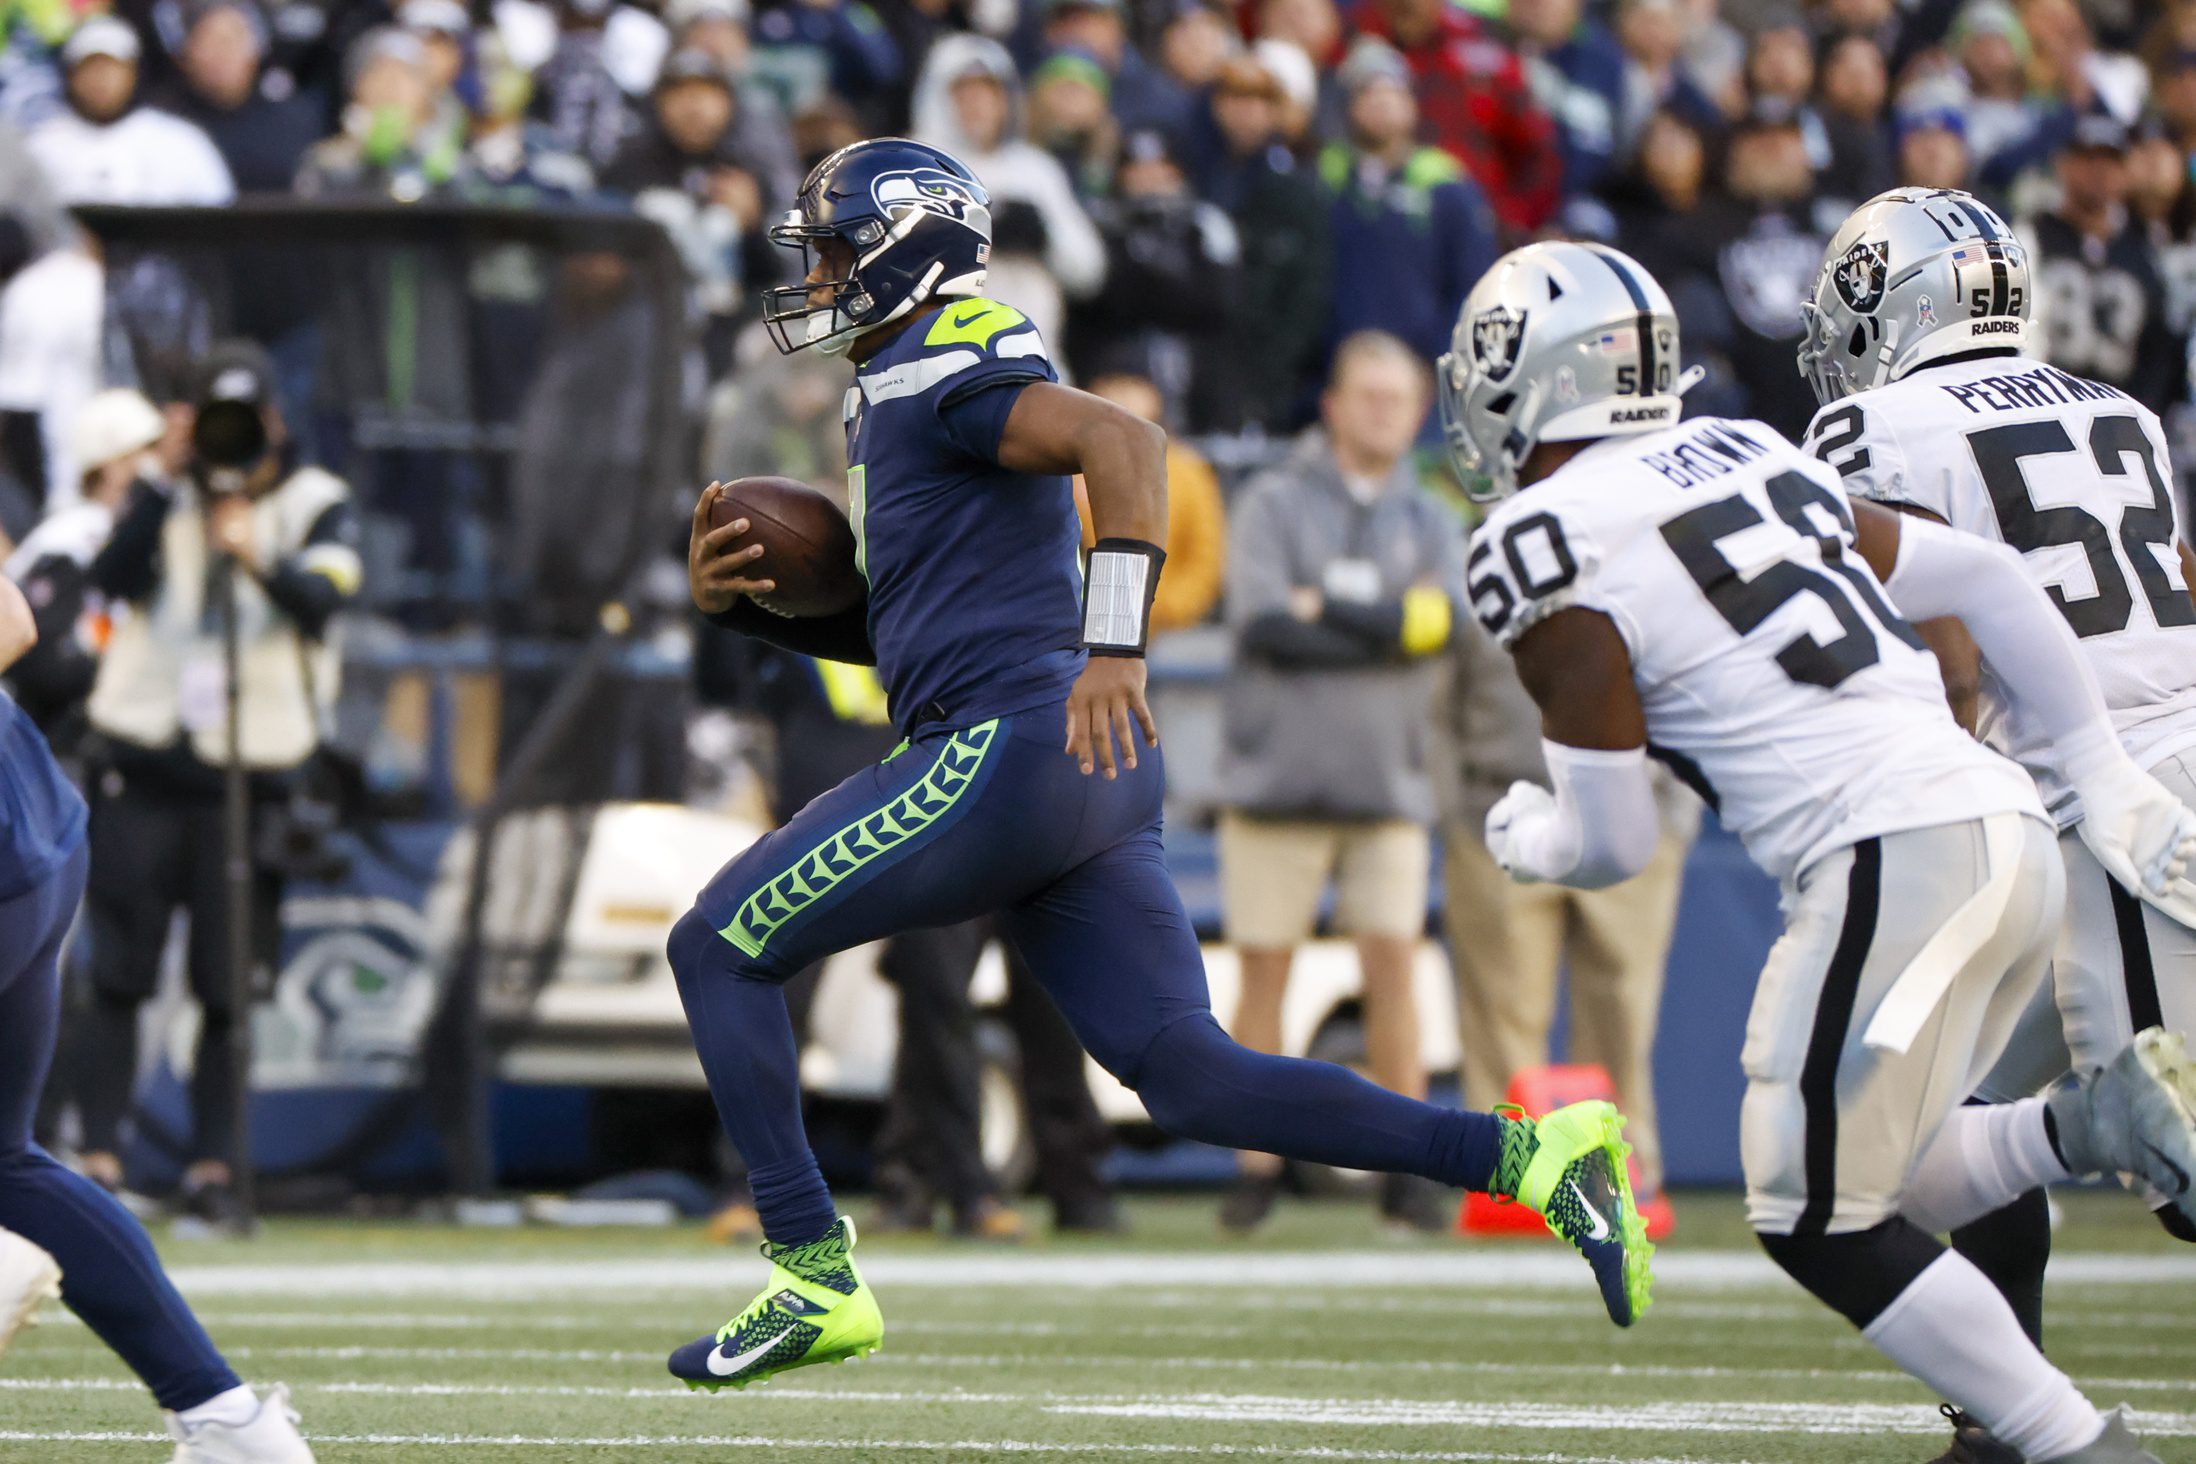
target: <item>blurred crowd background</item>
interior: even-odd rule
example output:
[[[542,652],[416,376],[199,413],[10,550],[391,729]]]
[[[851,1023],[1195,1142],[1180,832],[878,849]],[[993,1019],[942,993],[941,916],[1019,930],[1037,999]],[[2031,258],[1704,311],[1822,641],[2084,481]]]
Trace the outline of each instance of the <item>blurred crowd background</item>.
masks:
[[[775,353],[756,322],[758,293],[802,268],[765,236],[817,159],[859,137],[904,133],[964,158],[993,197],[991,292],[1036,321],[1066,377],[1171,427],[1169,560],[1156,614],[1155,683],[1174,704],[1170,851],[1205,935],[1237,959],[1235,1030],[1264,1047],[1317,1043],[1287,1004],[1293,951],[1323,933],[1355,944],[1354,1059],[1407,1092],[1447,1065],[1481,1108],[1548,1059],[1565,972],[1570,1056],[1600,1066],[1633,1114],[1649,1190],[1660,1186],[1651,1054],[1698,806],[1667,789],[1667,848],[1640,881],[1596,896],[1510,887],[1478,842],[1485,810],[1513,778],[1541,777],[1532,709],[1464,608],[1459,567],[1471,519],[1435,447],[1429,374],[1467,290],[1505,247],[1559,235],[1615,243],[1664,281],[1705,375],[1687,411],[1759,417],[1797,438],[1816,406],[1792,361],[1825,241],[1853,206],[1896,184],[1972,189],[2010,217],[2033,253],[2051,360],[2164,411],[2186,445],[2196,303],[2196,0],[281,0],[0,0],[0,524],[50,638],[14,688],[79,761],[95,794],[95,917],[105,820],[109,931],[161,931],[172,907],[192,914],[191,986],[205,1012],[190,1108],[170,1153],[218,1221],[233,1137],[219,884],[193,876],[227,746],[193,721],[189,663],[208,646],[203,598],[170,585],[200,532],[263,581],[256,697],[287,707],[253,773],[255,806],[294,843],[262,859],[254,909],[276,923],[286,883],[316,879],[309,809],[350,726],[349,794],[405,784],[413,817],[650,798],[781,816],[892,741],[875,679],[732,640],[686,614],[678,576],[688,494],[708,478],[780,472],[844,499],[843,363]],[[944,1200],[964,1232],[1012,1231],[983,1155],[969,987],[986,931],[905,942],[882,962],[903,1003],[898,1076],[875,1170],[906,1224]],[[1064,1224],[1111,1224],[1097,1165],[1105,1131],[1080,1084],[1054,1014],[1009,975],[1040,1172]],[[155,973],[91,954],[74,1082],[90,1169],[119,1186],[137,1016]],[[528,743],[590,635],[624,636],[620,672],[549,759]],[[1427,1038],[1426,960],[1445,933],[1457,1020],[1448,1048]],[[1272,1207],[1282,1176],[1247,1157],[1225,1218],[1247,1229]],[[208,449],[205,413],[242,405],[260,417],[257,458]],[[114,209],[228,209],[240,225],[115,222]],[[1434,1198],[1400,1186],[1380,1198],[1399,1224],[1440,1223]],[[286,597],[277,581],[316,567],[342,594]],[[240,471],[260,519],[220,504],[219,471]],[[127,675],[101,662],[111,634],[132,647]],[[512,767],[529,769],[524,795],[490,796]],[[254,937],[280,966],[281,929]]]

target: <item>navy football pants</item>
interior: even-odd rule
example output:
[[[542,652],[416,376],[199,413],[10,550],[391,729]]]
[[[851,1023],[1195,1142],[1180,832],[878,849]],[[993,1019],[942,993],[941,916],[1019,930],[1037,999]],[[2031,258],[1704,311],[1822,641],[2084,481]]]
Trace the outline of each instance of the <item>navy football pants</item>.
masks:
[[[1387,1092],[1334,1065],[1255,1053],[1232,1042],[1212,1017],[1198,942],[1161,857],[1163,767],[1157,749],[1140,749],[1141,767],[1114,780],[1082,775],[1064,751],[1065,708],[1057,704],[968,727],[927,726],[891,757],[826,792],[723,869],[673,930],[668,949],[702,1064],[724,1126],[748,1163],[765,1232],[782,1245],[814,1238],[836,1217],[802,1130],[796,1046],[779,985],[813,960],[896,932],[999,914],[1006,933],[1094,1058],[1139,1094],[1158,1125],[1182,1137],[1338,1166],[1422,1175],[1451,1185],[1485,1189],[1495,1166],[1499,1127],[1492,1116],[1441,1109]]]
[[[240,1384],[164,1272],[142,1227],[112,1195],[55,1161],[31,1139],[31,1123],[53,1050],[60,1002],[60,954],[86,884],[87,856],[81,845],[66,864],[31,891],[0,903],[0,1226],[36,1243],[53,1255],[61,1266],[63,1299],[146,1383],[163,1409],[183,1411]]]

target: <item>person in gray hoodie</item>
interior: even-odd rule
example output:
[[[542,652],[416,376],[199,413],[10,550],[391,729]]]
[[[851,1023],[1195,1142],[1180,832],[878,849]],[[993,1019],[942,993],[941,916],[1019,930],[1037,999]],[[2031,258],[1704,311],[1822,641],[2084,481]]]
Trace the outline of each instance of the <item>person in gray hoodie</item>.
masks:
[[[1410,454],[1432,396],[1426,366],[1403,341],[1382,332],[1361,332],[1340,344],[1321,406],[1323,423],[1285,464],[1252,483],[1237,502],[1230,539],[1226,620],[1235,640],[1235,665],[1225,696],[1220,857],[1224,925],[1241,956],[1242,992],[1233,1034],[1248,1047],[1276,1051],[1293,949],[1312,934],[1326,885],[1336,885],[1335,924],[1354,937],[1362,966],[1367,1054],[1373,1079],[1411,1097],[1426,1091],[1411,976],[1427,913],[1432,794],[1427,743],[1438,661],[1462,600],[1464,537],[1456,515],[1420,488]],[[1246,1154],[1239,1186],[1221,1212],[1225,1227],[1247,1231],[1268,1215],[1280,1186],[1280,1161]],[[1395,1222],[1424,1227],[1441,1223],[1430,1186],[1392,1177],[1382,1188],[1382,1213]]]

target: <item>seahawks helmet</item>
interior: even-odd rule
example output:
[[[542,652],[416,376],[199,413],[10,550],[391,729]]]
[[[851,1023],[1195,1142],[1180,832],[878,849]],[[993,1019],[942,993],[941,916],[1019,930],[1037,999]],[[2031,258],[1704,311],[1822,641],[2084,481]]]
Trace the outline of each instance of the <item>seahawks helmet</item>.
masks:
[[[781,353],[817,346],[829,354],[842,354],[861,334],[900,319],[930,299],[973,296],[981,292],[990,256],[991,218],[988,194],[966,166],[940,149],[904,138],[882,138],[849,144],[820,161],[805,179],[795,208],[768,231],[772,242],[801,251],[804,278],[811,265],[810,251],[826,238],[842,242],[854,261],[843,276],[826,281],[781,286],[764,291],[764,321]],[[826,303],[811,304],[811,297],[828,291]]]
[[[2000,216],[1966,192],[1906,187],[1884,193],[1855,210],[1830,241],[1810,302],[1801,305],[1807,326],[1798,354],[1798,367],[1821,403],[1896,381],[1926,363],[1970,351],[2007,348],[2026,353],[2037,343],[2034,290],[2026,251]]]
[[[1595,244],[1546,241],[1518,249],[1500,259],[1469,294],[1455,327],[1451,349],[1437,364],[1442,424],[1452,458],[1470,496],[1483,501],[1514,492],[1519,467],[1539,443],[1636,434],[1672,427],[1681,415],[1678,320],[1665,291],[1639,264],[1617,250]]]

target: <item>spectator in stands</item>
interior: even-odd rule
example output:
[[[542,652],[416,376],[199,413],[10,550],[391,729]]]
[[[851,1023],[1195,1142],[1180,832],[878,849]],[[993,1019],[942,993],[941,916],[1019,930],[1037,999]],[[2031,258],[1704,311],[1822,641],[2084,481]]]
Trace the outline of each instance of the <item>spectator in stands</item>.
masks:
[[[768,473],[795,478],[836,499],[845,494],[846,436],[841,410],[846,388],[844,367],[816,350],[780,357],[761,328],[751,328],[739,338],[734,368],[713,391],[706,418],[699,479],[728,481],[745,475]]]
[[[1179,435],[1170,435],[1166,449],[1168,500],[1165,536],[1166,567],[1149,616],[1154,636],[1203,623],[1218,602],[1223,584],[1227,541],[1225,506],[1217,476],[1210,463]],[[1090,377],[1086,389],[1148,420],[1165,424],[1165,401],[1155,382],[1132,371],[1101,371]],[[1086,551],[1097,541],[1080,477],[1074,484]]]
[[[828,91],[852,102],[876,128],[888,121],[883,103],[902,76],[902,60],[896,43],[870,6],[858,0],[777,0],[754,17],[752,32],[760,63],[781,80],[795,109]]]
[[[2020,14],[2034,48],[2034,57],[2050,86],[2078,118],[2098,108],[2127,124],[2142,111],[2149,85],[2148,71],[2136,56],[2100,49],[2088,20],[2077,0],[2025,0]]]
[[[2028,221],[2028,233],[2037,251],[2036,278],[2048,360],[2071,373],[2108,383],[2155,407],[2183,395],[2185,370],[2166,322],[2165,285],[2145,227],[2129,210],[2128,129],[2112,114],[2097,109],[2082,117],[2055,161],[2061,197],[2057,208]]]
[[[1446,0],[1361,0],[1354,16],[1362,33],[1388,41],[1403,55],[1416,87],[1417,103],[1432,141],[1452,155],[1485,193],[1503,230],[1520,242],[1553,218],[1562,193],[1562,153],[1555,123],[1535,100],[1517,56],[1480,18]]]
[[[1802,16],[1788,10],[1774,16],[1755,33],[1747,61],[1747,78],[1755,112],[1788,117],[1804,143],[1806,162],[1817,184],[1846,203],[1833,206],[1845,208],[1871,197],[1889,184],[1882,143],[1872,124],[1860,124],[1848,116],[1818,108],[1814,103],[1817,78],[1814,40]]]
[[[780,262],[764,228],[769,218],[790,205],[792,190],[767,186],[737,127],[738,99],[731,80],[709,54],[688,50],[674,53],[665,63],[655,90],[651,114],[643,129],[628,140],[600,177],[604,187],[631,196],[637,211],[665,226],[687,266],[693,298],[707,321],[703,350],[713,376],[729,365],[732,335],[759,280],[776,275]]]
[[[2184,37],[2179,31],[2162,33],[2158,59],[2153,72],[2154,101],[2166,133],[2184,153],[2196,151],[2196,34]],[[2196,32],[2196,12],[2190,12],[2189,31]]]
[[[1286,129],[1291,145],[1301,151],[1339,129],[1344,106],[1335,73],[1344,51],[1344,27],[1336,0],[1265,0],[1258,6],[1255,46],[1283,81],[1292,101]],[[1300,84],[1306,73],[1273,57],[1275,48],[1285,48],[1303,59],[1308,69],[1309,87]]]
[[[1725,116],[1712,95],[1697,81],[1684,57],[1685,21],[1680,0],[1626,0],[1619,13],[1619,36],[1630,64],[1627,74],[1622,136],[1636,141],[1644,131],[1647,118],[1658,110],[1667,110],[1692,127],[1703,131],[1721,127]]]
[[[1106,192],[1118,161],[1120,130],[1109,108],[1111,77],[1086,53],[1063,50],[1048,56],[1032,74],[1029,89],[1030,140],[1051,155],[1060,165],[1080,198],[1086,201]]]
[[[533,114],[548,126],[558,148],[578,155],[598,170],[608,164],[637,124],[634,108],[607,56],[606,31],[613,10],[608,0],[561,0],[556,11],[558,23],[553,50],[534,74]]]
[[[237,190],[247,193],[288,192],[305,152],[323,136],[323,112],[319,99],[296,91],[285,74],[273,88],[261,85],[267,46],[266,20],[252,0],[213,0],[189,12],[188,26],[177,54],[178,74],[156,94],[156,104],[203,129],[220,153]]]
[[[1207,151],[1198,192],[1229,215],[1241,248],[1240,283],[1232,315],[1192,385],[1190,423],[1197,430],[1285,429],[1294,425],[1296,402],[1327,340],[1330,290],[1334,273],[1332,221],[1322,186],[1312,168],[1298,161],[1282,134],[1288,99],[1263,45],[1225,65],[1206,105]],[[1285,54],[1301,55],[1275,42]]]
[[[346,63],[350,94],[339,134],[312,147],[294,182],[297,193],[309,197],[387,198],[413,202],[454,181],[463,165],[466,140],[463,130],[440,106],[425,45],[415,34],[389,27],[362,36]]]
[[[2032,54],[2028,34],[2009,0],[1970,0],[1961,10],[1947,40],[1967,95],[1959,104],[1967,124],[1969,145],[1978,176],[2001,188],[2009,184],[2015,172],[2035,158],[2042,139],[2071,125],[2071,116],[2059,100],[2031,90],[2030,73]]]
[[[744,77],[753,49],[749,27],[752,17],[749,0],[674,0],[663,8],[673,49],[698,49],[712,56],[730,77]]]
[[[1366,329],[1383,330],[1404,340],[1430,362],[1447,348],[1454,321],[1466,293],[1497,257],[1500,246],[1486,196],[1449,154],[1418,143],[1418,107],[1409,70],[1393,48],[1368,38],[1354,46],[1342,74],[1348,107],[1346,140],[1331,143],[1320,157],[1320,175],[1332,195],[1334,265],[1329,341]]]
[[[2130,208],[2149,241],[2165,286],[2165,326],[2172,337],[2185,343],[2196,324],[2196,172],[2187,153],[2175,142],[2162,121],[2153,121],[2142,130],[2129,155]]]
[[[1363,981],[1367,1062],[1372,1078],[1399,1092],[1422,1097],[1425,1085],[1412,980],[1428,907],[1431,790],[1424,742],[1439,654],[1446,646],[1462,581],[1463,536],[1455,516],[1420,488],[1410,454],[1431,400],[1431,373],[1412,347],[1391,336],[1367,331],[1341,343],[1322,405],[1324,431],[1309,434],[1287,463],[1254,481],[1236,502],[1230,537],[1226,617],[1237,651],[1225,701],[1220,864],[1224,924],[1241,957],[1242,992],[1232,1032],[1246,1046],[1275,1052],[1293,950],[1312,935],[1325,887],[1336,887],[1336,926],[1356,940]],[[1280,1185],[1279,1160],[1244,1154],[1239,1185],[1222,1210],[1224,1226],[1251,1229],[1269,1214]],[[1392,1177],[1382,1183],[1381,1214],[1394,1223],[1437,1229],[1445,1218],[1427,1185]]]
[[[698,50],[714,59],[724,75],[732,79],[737,103],[737,126],[743,151],[761,168],[769,197],[790,201],[806,171],[794,146],[790,125],[776,89],[752,73],[748,0],[674,0],[664,13],[671,30],[673,50]]]
[[[1219,357],[1238,307],[1242,259],[1240,238],[1225,211],[1194,196],[1172,139],[1154,128],[1127,134],[1111,196],[1094,202],[1093,214],[1105,243],[1105,279],[1101,291],[1070,317],[1069,358],[1081,375],[1096,361],[1132,361],[1159,386],[1173,421],[1186,419],[1193,387],[1206,372],[1235,370],[1237,363]]]
[[[945,37],[933,47],[915,94],[912,135],[953,154],[967,164],[990,193],[993,219],[993,252],[986,289],[1028,315],[1055,352],[1062,351],[1062,326],[1068,301],[1090,298],[1104,283],[1106,246],[1057,160],[1021,135],[1019,112],[1022,101],[1018,71],[1005,47],[985,37],[964,34]]]
[[[41,123],[28,137],[28,147],[58,194],[69,204],[210,205],[231,202],[235,191],[228,169],[203,129],[172,115],[134,102],[141,45],[133,29],[113,17],[97,16],[79,26],[62,49],[68,110]]]
[[[1826,49],[1819,77],[1822,118],[1832,146],[1832,164],[1823,184],[1856,204],[1893,186],[1895,170],[1890,161],[1891,130],[1885,125],[1889,83],[1884,55],[1874,40],[1859,34],[1842,37]]]
[[[1800,117],[1774,99],[1757,103],[1754,112],[1733,128],[1725,160],[1723,196],[1701,211],[1702,236],[1716,248],[1717,270],[1731,324],[1728,348],[1736,379],[1746,390],[1746,410],[1797,440],[1818,405],[1790,362],[1802,326],[1799,309],[1818,274],[1827,233],[1844,215],[1846,204],[1816,199],[1816,182]]]
[[[582,157],[562,148],[546,124],[528,118],[532,79],[511,61],[501,34],[489,33],[476,38],[475,61],[480,96],[467,121],[467,146],[460,179],[464,197],[517,205],[532,200],[567,200],[585,197],[595,190],[595,172]]]
[[[1916,111],[1901,111],[1895,119],[1897,178],[1898,185],[1937,189],[1969,190],[1974,186],[1972,161],[1968,146],[1966,117],[1951,107]]]
[[[1112,108],[1124,131],[1144,127],[1179,128],[1187,124],[1195,99],[1161,69],[1150,64],[1129,42],[1122,0],[1044,0],[1044,40],[1047,48],[1078,50],[1092,57],[1109,76]]]
[[[1160,34],[1156,54],[1165,73],[1190,98],[1201,98],[1218,78],[1222,66],[1243,47],[1241,37],[1220,0],[1179,0]]]
[[[1506,1100],[1511,1082],[1522,1071],[1548,1063],[1560,976],[1568,972],[1569,1062],[1599,1064],[1610,1074],[1640,1168],[1644,1201],[1661,1191],[1662,1171],[1655,1113],[1652,1055],[1666,962],[1676,919],[1685,856],[1698,822],[1698,804],[1665,775],[1656,776],[1665,836],[1643,874],[1600,891],[1513,882],[1483,844],[1487,813],[1515,782],[1544,779],[1539,713],[1499,646],[1474,622],[1454,635],[1435,724],[1445,890],[1443,922],[1457,987],[1465,1103],[1483,1109]]]
[[[212,587],[232,583],[245,633],[239,664],[241,760],[251,773],[255,829],[265,830],[285,796],[288,778],[313,755],[336,696],[341,668],[330,633],[334,616],[357,590],[361,574],[347,485],[321,469],[295,466],[274,395],[274,366],[257,346],[231,341],[210,352],[199,373],[191,465],[175,488],[141,481],[91,572],[90,583],[112,603],[128,603],[99,666],[88,712],[107,749],[91,826],[91,874],[85,909],[91,935],[93,1007],[85,1041],[84,1169],[110,1189],[120,1184],[119,1131],[136,1087],[139,1008],[154,992],[171,917],[179,907],[189,915],[188,978],[202,1015],[191,1087],[192,1132],[183,1192],[189,1213],[220,1228],[239,1220],[229,1180],[237,1127],[229,1025],[249,1017],[232,1004],[224,846],[223,770],[230,757],[228,723],[221,706],[223,651]],[[272,975],[283,872],[253,859],[252,989],[263,992]]]
[[[797,158],[803,175],[831,153],[869,135],[855,110],[842,99],[826,95],[794,113],[789,124]]]
[[[54,247],[43,247],[29,220],[16,213],[0,213],[0,533],[10,541],[30,531],[46,507],[64,504],[73,498],[79,478],[69,445],[69,425],[98,385],[104,285],[100,266],[73,237]]]
[[[1605,26],[1585,13],[1584,0],[1509,0],[1509,18],[1535,98],[1556,122],[1562,160],[1562,186],[1567,196],[1589,192],[1600,184],[1628,141],[1621,131],[1626,74],[1626,55]]]
[[[7,682],[15,698],[64,759],[72,758],[82,739],[84,705],[91,692],[105,630],[104,602],[90,582],[91,564],[110,539],[116,519],[140,480],[166,481],[166,466],[157,450],[168,434],[165,416],[134,389],[116,388],[98,393],[78,411],[69,432],[72,461],[80,468],[80,489],[72,500],[56,504],[5,561],[4,575],[22,588],[38,626],[39,642],[10,668]]]

